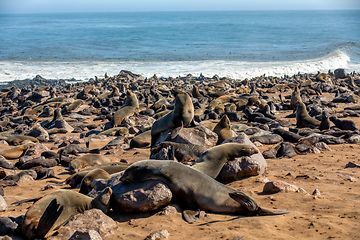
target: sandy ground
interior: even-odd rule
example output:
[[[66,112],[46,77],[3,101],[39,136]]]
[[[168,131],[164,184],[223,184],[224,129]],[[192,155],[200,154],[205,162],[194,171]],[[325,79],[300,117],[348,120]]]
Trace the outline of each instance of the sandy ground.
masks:
[[[189,224],[182,220],[181,213],[173,215],[161,215],[157,212],[138,214],[109,214],[117,223],[118,228],[113,231],[106,239],[143,239],[153,231],[165,229],[170,233],[169,239],[177,240],[190,239],[227,239],[231,240],[237,237],[247,240],[256,239],[360,239],[360,168],[344,168],[347,163],[351,161],[360,164],[360,144],[329,145],[335,151],[327,151],[316,154],[299,155],[292,158],[267,159],[268,169],[265,176],[252,177],[227,184],[236,189],[240,189],[251,195],[264,209],[285,209],[292,212],[288,214],[276,216],[246,217],[231,215],[210,213],[193,224]],[[10,204],[23,199],[42,196],[61,188],[70,189],[69,186],[59,186],[53,189],[42,190],[48,183],[49,179],[30,181],[19,183],[19,186],[4,188],[5,194],[5,199],[8,204],[8,211],[0,212],[0,216],[10,216],[15,217],[25,214],[31,203],[25,203],[17,207]],[[267,195],[262,194],[265,177],[271,181],[281,180],[302,188],[308,193],[279,193]],[[131,150],[121,150],[117,153],[118,159],[126,159],[130,163],[140,160],[149,159],[149,149],[133,149]],[[58,177],[65,180],[69,175],[64,167],[58,166],[54,168]],[[320,190],[321,196],[315,199],[311,194],[316,189]],[[99,143],[91,143],[91,148],[98,147],[107,143],[101,142]],[[260,146],[261,151],[277,146],[275,145]],[[347,118],[354,120],[360,127],[360,119],[354,118]],[[283,116],[291,112],[288,111],[279,113]],[[291,118],[292,124],[296,121]]]

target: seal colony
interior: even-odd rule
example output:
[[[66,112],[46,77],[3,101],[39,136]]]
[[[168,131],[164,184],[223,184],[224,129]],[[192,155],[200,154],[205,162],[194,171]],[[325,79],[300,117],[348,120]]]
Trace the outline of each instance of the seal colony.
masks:
[[[92,208],[99,208],[105,213],[110,212],[112,217],[130,211],[114,205],[119,203],[124,189],[131,189],[132,185],[139,187],[146,199],[142,186],[156,179],[171,193],[169,200],[155,203],[145,203],[147,211],[160,212],[170,203],[181,206],[183,219],[190,223],[196,222],[201,212],[250,216],[281,215],[297,209],[279,210],[267,202],[256,203],[265,196],[255,194],[246,185],[247,191],[227,186],[258,177],[273,176],[267,166],[277,165],[270,159],[289,158],[326,151],[330,144],[360,143],[360,136],[355,119],[360,116],[359,96],[360,76],[355,73],[348,74],[341,68],[333,72],[313,74],[300,74],[278,78],[261,76],[253,79],[237,80],[224,77],[187,76],[174,79],[154,76],[148,79],[123,69],[117,76],[100,78],[86,82],[68,84],[63,81],[49,81],[39,76],[20,85],[2,86],[0,108],[1,195],[8,201],[8,193],[33,180],[44,185],[40,200],[30,203],[19,194],[20,206],[28,204],[29,209],[20,217],[19,228],[26,239],[49,237],[62,228],[73,216]],[[276,217],[290,219],[292,214],[269,217],[269,223]],[[135,213],[137,208],[136,202],[130,202],[131,208]],[[5,212],[2,216],[12,216],[15,212]],[[143,152],[147,157],[135,157]],[[63,179],[55,181],[46,178]],[[264,187],[264,193],[269,190]]]

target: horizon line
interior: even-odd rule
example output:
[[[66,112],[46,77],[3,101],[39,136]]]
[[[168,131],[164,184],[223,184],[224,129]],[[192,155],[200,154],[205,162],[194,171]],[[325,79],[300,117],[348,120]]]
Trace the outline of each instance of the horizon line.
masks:
[[[138,10],[134,11],[130,10],[120,11],[89,11],[79,12],[79,11],[49,12],[0,12],[0,15],[11,15],[32,14],[73,14],[94,13],[156,13],[163,12],[161,13],[168,12],[253,12],[257,11],[260,12],[291,11],[359,11],[360,9],[360,8],[356,9],[253,9],[231,10]]]

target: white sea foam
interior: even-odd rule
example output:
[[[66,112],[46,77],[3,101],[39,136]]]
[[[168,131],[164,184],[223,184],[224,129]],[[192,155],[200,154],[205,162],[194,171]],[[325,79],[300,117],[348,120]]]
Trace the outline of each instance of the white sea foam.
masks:
[[[299,72],[304,73],[315,73],[318,71],[325,72],[339,68],[343,68],[349,71],[353,71],[360,72],[360,64],[352,62],[349,56],[341,51],[337,50],[321,58],[299,61],[275,62],[254,62],[232,61],[190,61],[168,62],[22,62],[0,61],[0,82],[5,82],[15,80],[31,79],[38,74],[47,79],[68,79],[87,80],[96,76],[103,76],[106,71],[110,76],[118,74],[120,70],[125,69],[141,75],[145,77],[150,77],[154,75],[168,77],[175,77],[190,74],[197,76],[201,73],[206,76],[211,76],[216,75],[229,77],[237,79],[251,78],[265,74],[268,76],[275,76],[292,75]]]

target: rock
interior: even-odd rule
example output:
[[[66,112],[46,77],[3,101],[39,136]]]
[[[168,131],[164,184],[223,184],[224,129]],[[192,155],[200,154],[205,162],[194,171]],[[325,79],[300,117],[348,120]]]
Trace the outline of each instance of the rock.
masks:
[[[120,183],[112,187],[113,193],[113,210],[116,212],[144,212],[154,210],[169,203],[172,198],[172,193],[170,189],[162,182],[157,180],[155,181],[149,181],[138,183],[132,184],[128,184]]]
[[[159,240],[163,238],[168,238],[169,234],[170,235],[168,231],[164,229],[158,231],[156,231],[149,234],[145,239],[146,240]]]
[[[354,163],[355,162],[350,162],[346,164],[345,168],[360,168],[360,164]]]
[[[150,155],[150,159],[165,160],[175,160],[175,150],[173,146],[166,146],[168,147],[163,147],[159,152]]]
[[[30,136],[37,138],[40,141],[45,141],[49,140],[49,135],[47,131],[39,124],[36,124],[30,131],[27,135]]]
[[[0,217],[0,236],[9,235],[14,235],[18,229],[19,224],[11,218],[7,217]]]
[[[259,162],[257,160],[247,156],[246,157],[238,158],[232,161],[227,162],[224,166],[219,174],[218,178],[225,181],[239,179],[251,176],[255,176],[259,175],[262,169]]]
[[[171,134],[173,130],[174,129],[171,129],[162,133],[161,133],[154,146],[159,143],[166,141],[196,145],[204,146],[205,147],[209,148],[215,146],[218,138],[217,134],[200,124],[197,125],[197,126],[189,128],[182,128],[179,132],[175,138],[171,139]]]
[[[288,157],[290,158],[296,156],[297,154],[294,147],[293,147],[291,143],[287,142],[284,142],[280,144],[276,147],[278,149],[276,155],[277,158],[282,157]]]
[[[30,156],[35,155],[41,155],[42,152],[46,151],[50,151],[44,144],[40,143],[36,143],[35,145],[31,147],[26,151],[26,155]]]
[[[265,183],[263,190],[263,193],[274,194],[272,193],[285,192],[301,192],[306,193],[306,191],[305,190],[294,185],[292,185],[282,181],[277,180],[275,181]]]
[[[276,134],[267,134],[263,135],[253,136],[250,138],[250,141],[255,142],[255,141],[259,142],[263,144],[274,144],[279,143],[283,141],[283,139],[280,135]]]
[[[68,239],[73,236],[75,232],[86,232],[90,235],[95,236],[97,235],[89,231],[95,231],[103,238],[111,234],[111,230],[116,227],[116,222],[108,216],[98,209],[91,209],[86,211],[82,214],[78,214],[73,217],[66,225],[62,227],[58,230],[58,234],[56,236],[52,236],[48,238],[49,240],[62,239]],[[93,239],[98,239],[97,237]]]
[[[249,176],[259,175],[264,173],[265,172],[267,168],[267,164],[265,159],[259,150],[249,139],[245,133],[239,133],[238,137],[231,138],[224,141],[223,144],[229,142],[235,142],[243,144],[247,144],[253,147],[258,150],[258,153],[252,155],[248,157],[239,158],[237,162],[232,164],[232,166],[226,166],[231,163],[229,162],[224,166],[222,171],[220,173],[220,177],[224,169],[224,173],[226,172],[225,176],[230,177],[229,173],[230,174],[233,174],[234,178],[231,179],[236,179],[236,176],[246,177],[246,174],[250,174]],[[238,170],[244,169],[246,171],[243,173],[234,171],[237,169]],[[241,161],[241,159],[244,159],[244,162]]]
[[[334,72],[334,76],[337,78],[347,78],[347,74],[345,70],[340,68],[338,70],[337,68]]]
[[[4,198],[2,198],[4,197],[0,195],[0,210],[1,212],[6,210],[7,208],[7,204]]]
[[[269,149],[271,150],[267,150],[262,153],[262,154],[265,159],[269,159],[276,158],[277,151],[274,149]]]
[[[348,139],[349,143],[359,143],[360,141],[360,135],[357,134],[352,136]]]
[[[314,199],[319,198],[317,197],[321,196],[320,191],[317,189],[315,189],[312,194]]]
[[[164,208],[159,214],[160,215],[175,215],[178,211],[176,207],[174,206],[169,205],[165,207]]]
[[[319,143],[315,143],[314,146],[315,147],[321,151],[334,151],[324,142],[317,142]]]
[[[32,176],[28,175],[24,175],[20,177],[18,181],[18,183],[22,183],[30,181],[34,181],[35,180]]]
[[[90,230],[86,232],[78,231],[77,231],[68,239],[71,240],[102,240],[102,238],[99,233],[93,230]]]

